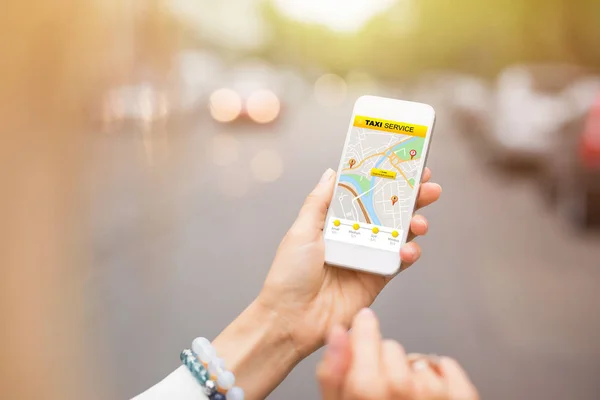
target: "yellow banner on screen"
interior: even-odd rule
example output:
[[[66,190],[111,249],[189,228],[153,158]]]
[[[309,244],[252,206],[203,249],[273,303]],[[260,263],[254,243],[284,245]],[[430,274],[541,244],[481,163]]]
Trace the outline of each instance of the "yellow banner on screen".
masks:
[[[375,168],[373,168],[370,172],[372,176],[390,179],[396,179],[397,174],[395,171],[391,171]]]
[[[428,128],[427,126],[406,123],[404,122],[399,122],[388,120],[378,119],[370,117],[360,116],[356,116],[354,122],[355,127],[363,128],[382,131],[399,134],[422,137],[425,138],[427,134]]]

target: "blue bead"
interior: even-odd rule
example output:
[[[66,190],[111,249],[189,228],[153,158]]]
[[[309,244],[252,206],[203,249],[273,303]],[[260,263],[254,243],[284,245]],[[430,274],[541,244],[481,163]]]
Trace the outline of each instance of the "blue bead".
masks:
[[[192,366],[191,370],[193,374],[199,382],[203,385],[204,385],[209,378],[208,372],[206,370],[203,365],[202,366],[199,362],[195,362]]]
[[[193,373],[198,376],[202,375],[203,373],[204,368],[202,367],[197,363],[193,363],[190,368]]]
[[[185,363],[186,361],[189,357],[193,357],[193,354],[191,350],[187,349],[184,349],[180,354],[180,360]]]
[[[226,400],[226,396],[219,392],[217,392],[210,396],[210,400]]]

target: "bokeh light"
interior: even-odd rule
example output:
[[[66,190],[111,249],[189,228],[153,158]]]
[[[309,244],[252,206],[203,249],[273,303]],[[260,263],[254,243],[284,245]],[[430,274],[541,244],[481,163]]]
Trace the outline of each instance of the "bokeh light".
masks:
[[[216,121],[223,122],[230,122],[236,119],[240,114],[242,110],[242,101],[239,95],[235,91],[225,88],[217,90],[211,94],[209,102],[210,102],[210,111],[212,116]]]
[[[151,122],[155,116],[154,114],[152,96],[152,92],[149,88],[145,88],[140,91],[138,97],[138,108],[139,112],[142,122],[147,123]]]
[[[268,123],[274,121],[279,115],[281,106],[278,97],[272,92],[268,90],[259,90],[255,92],[248,98],[246,106],[249,117],[258,123]]]

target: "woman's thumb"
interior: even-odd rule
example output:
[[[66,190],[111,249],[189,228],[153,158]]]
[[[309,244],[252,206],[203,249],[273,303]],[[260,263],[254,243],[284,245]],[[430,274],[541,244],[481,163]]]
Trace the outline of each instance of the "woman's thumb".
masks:
[[[322,176],[318,184],[308,196],[305,201],[300,211],[296,224],[300,229],[313,229],[315,228],[322,229],[324,224],[327,213],[333,194],[336,174],[332,169],[328,169]]]

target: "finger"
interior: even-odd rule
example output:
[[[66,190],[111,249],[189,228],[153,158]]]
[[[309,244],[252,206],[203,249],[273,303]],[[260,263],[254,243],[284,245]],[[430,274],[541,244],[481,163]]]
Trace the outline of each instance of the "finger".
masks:
[[[378,384],[383,378],[380,371],[381,367],[381,337],[378,320],[372,310],[365,308],[358,313],[354,319],[352,327],[352,331],[350,340],[352,349],[352,363],[348,376],[346,391],[350,398],[368,398],[373,394],[373,390],[378,390],[382,389],[382,385]]]
[[[409,268],[413,264],[420,258],[421,254],[421,247],[415,242],[409,242],[403,246],[400,252],[400,257],[402,261],[401,271]]]
[[[351,351],[349,337],[345,329],[340,326],[335,326],[330,333],[328,337],[326,350],[322,361],[317,368],[317,375],[321,390],[323,400],[336,400],[340,398],[345,377],[351,361]]]
[[[391,276],[384,277],[384,284],[388,283],[392,280],[401,272],[407,269],[413,265],[420,258],[421,254],[421,247],[417,243],[408,241],[400,250],[401,266],[397,273]]]
[[[384,371],[388,380],[388,387],[391,392],[392,398],[410,398],[414,388],[410,376],[411,371],[408,363],[407,356],[403,347],[398,342],[391,340],[385,340],[382,345],[382,361]]]
[[[424,216],[420,215],[415,215],[411,220],[410,226],[410,230],[407,241],[412,241],[415,237],[420,236],[424,236],[428,231],[428,221]]]
[[[436,183],[432,183],[428,182],[421,185],[419,190],[419,194],[416,205],[416,210],[420,209],[429,205],[433,203],[439,199],[442,193],[442,189],[440,185]]]
[[[379,322],[373,311],[368,308],[363,308],[356,316],[353,321],[351,338],[353,361],[353,366],[359,366],[364,369],[376,371],[379,369],[380,362],[380,356],[381,336],[379,328]]]
[[[332,169],[328,169],[322,176],[319,183],[307,197],[301,209],[298,217],[295,223],[295,227],[301,230],[308,229],[323,229],[324,224],[328,209],[333,195],[335,179],[336,174]]]
[[[445,398],[444,396],[447,391],[446,382],[431,368],[430,361],[425,358],[421,358],[411,364],[412,374],[416,390],[422,398],[432,399]]]
[[[423,172],[421,180],[422,183],[428,182],[431,178],[431,170],[427,167],[426,167]]]
[[[470,380],[467,374],[457,361],[451,358],[445,357],[440,358],[440,368],[448,387],[451,399],[470,400],[474,400],[478,399],[478,394],[476,389]]]

